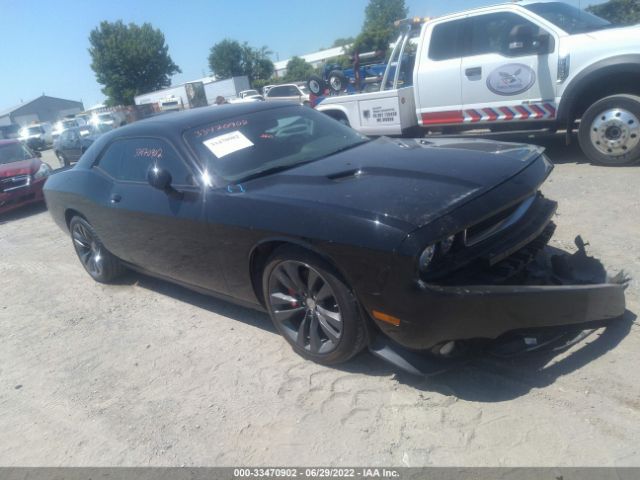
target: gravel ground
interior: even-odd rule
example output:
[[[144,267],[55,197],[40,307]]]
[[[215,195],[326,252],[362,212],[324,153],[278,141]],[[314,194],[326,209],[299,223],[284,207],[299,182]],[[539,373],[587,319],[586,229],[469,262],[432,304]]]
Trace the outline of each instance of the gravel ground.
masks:
[[[267,316],[133,273],[115,287],[94,283],[78,263],[68,237],[57,228],[43,208],[34,206],[0,219],[0,465],[57,466],[369,465],[410,466],[640,466],[640,337],[636,320],[640,305],[637,279],[628,288],[628,312],[623,319],[559,356],[548,354],[503,361],[486,358],[425,381],[396,373],[393,368],[365,353],[341,368],[327,368],[300,359],[275,332]],[[588,249],[612,270],[623,269],[640,279],[640,192],[640,168],[604,168],[585,164],[577,148],[565,148],[557,137],[541,137],[530,140],[547,146],[557,168],[543,190],[561,203],[553,245],[571,249],[577,232],[592,243]],[[54,166],[57,162],[49,150],[44,156]]]

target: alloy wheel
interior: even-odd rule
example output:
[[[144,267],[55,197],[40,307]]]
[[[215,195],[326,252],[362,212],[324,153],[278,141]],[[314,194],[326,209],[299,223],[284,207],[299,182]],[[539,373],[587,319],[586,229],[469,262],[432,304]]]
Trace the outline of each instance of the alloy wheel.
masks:
[[[321,273],[307,264],[291,260],[287,260],[278,264],[270,274],[268,285],[269,302],[273,319],[292,342],[313,354],[320,355],[327,354],[335,350],[339,343],[343,332],[343,321],[336,295],[331,286]]]
[[[81,262],[90,274],[95,277],[100,276],[103,272],[103,257],[100,244],[95,237],[83,224],[78,222],[73,225],[72,232],[72,237],[75,249]]]

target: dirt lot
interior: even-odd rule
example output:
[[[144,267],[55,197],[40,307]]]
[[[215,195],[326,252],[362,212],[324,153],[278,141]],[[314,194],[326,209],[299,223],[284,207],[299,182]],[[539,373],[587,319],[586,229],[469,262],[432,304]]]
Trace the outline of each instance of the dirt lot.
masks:
[[[341,369],[327,368],[300,359],[275,332],[267,316],[133,273],[116,286],[94,284],[78,263],[68,237],[57,228],[43,208],[30,208],[0,219],[0,465],[146,466],[151,465],[334,465],[587,466],[594,465],[640,466],[640,337],[635,315],[640,311],[639,281],[635,280],[628,291],[628,311],[624,319],[559,356],[531,356],[506,363],[486,358],[434,378],[422,380],[395,373],[394,369],[366,353]],[[640,168],[616,169],[587,165],[575,148],[564,148],[560,139],[543,137],[531,140],[546,145],[557,166],[544,192],[560,202],[554,245],[569,249],[577,232],[591,242],[590,253],[601,257],[611,270],[623,269],[640,279]]]

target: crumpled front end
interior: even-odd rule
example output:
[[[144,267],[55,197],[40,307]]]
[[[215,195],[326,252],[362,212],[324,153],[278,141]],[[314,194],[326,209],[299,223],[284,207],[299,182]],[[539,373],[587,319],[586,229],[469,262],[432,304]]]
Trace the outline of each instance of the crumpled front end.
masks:
[[[518,176],[477,200],[408,237],[401,247],[395,265],[384,287],[377,295],[364,295],[363,304],[381,332],[403,347],[413,350],[443,353],[441,348],[454,342],[491,341],[513,331],[537,331],[550,328],[572,330],[603,323],[623,315],[625,311],[625,291],[628,281],[624,274],[608,275],[601,262],[587,254],[584,243],[580,237],[576,237],[577,253],[569,254],[547,245],[555,229],[553,221],[557,204],[536,191],[546,176],[545,171],[535,165]],[[420,253],[427,245],[436,245],[435,253],[427,268],[423,268]],[[455,233],[453,244],[445,252],[442,239]],[[505,205],[504,198],[517,199]],[[478,211],[493,212],[481,216]]]

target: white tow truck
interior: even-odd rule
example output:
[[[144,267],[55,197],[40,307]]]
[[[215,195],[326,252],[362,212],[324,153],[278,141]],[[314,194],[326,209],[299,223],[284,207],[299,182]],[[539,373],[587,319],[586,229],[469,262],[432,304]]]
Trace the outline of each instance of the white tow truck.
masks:
[[[592,162],[610,165],[627,165],[640,162],[640,26],[617,27],[598,17],[559,1],[537,1],[505,4],[470,10],[429,20],[409,19],[397,23],[401,30],[378,91],[348,94],[343,91],[318,97],[315,102],[315,108],[369,135],[413,135],[437,131],[452,133],[473,129],[510,130],[566,129],[568,139],[577,123],[580,147]]]

